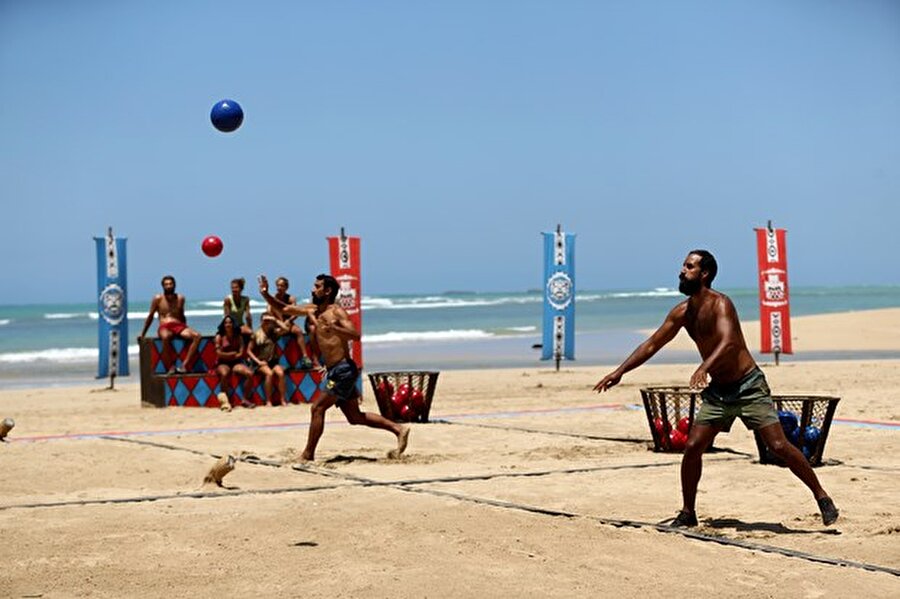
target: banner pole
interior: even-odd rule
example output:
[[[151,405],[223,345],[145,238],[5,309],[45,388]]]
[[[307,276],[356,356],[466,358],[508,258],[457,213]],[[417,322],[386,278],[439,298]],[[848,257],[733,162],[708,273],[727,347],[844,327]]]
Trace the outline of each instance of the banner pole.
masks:
[[[562,351],[561,344],[557,342],[556,346],[555,357],[556,372],[559,372],[560,368],[561,356]],[[556,230],[557,236],[561,235],[562,230],[561,229],[561,224],[558,222]]]
[[[110,374],[110,382],[109,386],[106,390],[114,390],[115,369],[111,369]],[[114,244],[115,242],[112,226],[108,226],[108,244]]]
[[[780,351],[777,349],[772,353],[774,353],[775,367],[779,366]],[[772,220],[770,218],[767,222],[767,229],[770,234],[773,232]]]

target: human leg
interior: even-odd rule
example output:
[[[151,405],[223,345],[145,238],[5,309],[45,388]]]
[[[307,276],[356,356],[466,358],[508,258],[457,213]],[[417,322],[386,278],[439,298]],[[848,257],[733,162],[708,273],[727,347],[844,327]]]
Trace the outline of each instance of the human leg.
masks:
[[[309,461],[314,460],[315,451],[324,429],[325,412],[336,403],[337,399],[334,395],[324,393],[311,405],[311,416],[306,447],[301,455],[301,459]]]
[[[721,429],[714,425],[695,422],[690,431],[688,440],[686,444],[681,466],[681,478],[683,502],[682,513],[694,516],[693,523],[696,525],[695,504],[697,489],[702,473],[702,459],[703,455]]]
[[[407,445],[410,429],[410,425],[401,425],[385,418],[379,414],[363,412],[359,409],[358,397],[340,402],[338,405],[344,414],[348,422],[353,425],[364,425],[369,427],[387,430],[395,434],[398,440],[398,447],[387,454],[392,458],[398,458],[405,450]]]
[[[263,377],[264,398],[270,405],[274,405],[272,401],[272,380],[273,370],[266,364],[261,364],[257,370]]]
[[[292,324],[289,333],[294,336],[299,347],[303,361],[310,360],[314,368],[319,368],[318,358],[310,352],[306,342],[305,335],[302,329],[297,324]]]
[[[231,392],[230,379],[231,367],[225,364],[219,364],[216,369],[219,381],[219,393],[217,396],[221,402],[226,402],[231,404],[232,390]]]
[[[162,344],[161,358],[164,367],[168,373],[173,373],[175,370],[176,361],[177,357],[172,346],[172,339],[174,335],[168,328],[160,327],[158,334]],[[169,365],[165,366],[168,361]]]
[[[272,369],[273,376],[274,380],[277,385],[282,404],[284,406],[288,405],[289,402],[286,391],[286,377],[284,369],[280,364],[276,364]]]
[[[757,430],[766,446],[772,453],[786,464],[793,474],[803,482],[813,494],[819,505],[823,518],[823,522],[827,525],[832,523],[837,519],[838,511],[822,486],[809,463],[800,450],[788,441],[780,424],[774,423],[758,429]]]
[[[256,406],[252,399],[252,371],[244,363],[238,363],[233,366],[233,373],[243,378],[244,391],[243,395],[242,406],[246,408],[252,408]]]
[[[189,347],[182,365],[182,371],[190,371],[193,365],[193,360],[196,354],[201,338],[200,333],[189,327],[184,328],[179,335],[189,343]]]

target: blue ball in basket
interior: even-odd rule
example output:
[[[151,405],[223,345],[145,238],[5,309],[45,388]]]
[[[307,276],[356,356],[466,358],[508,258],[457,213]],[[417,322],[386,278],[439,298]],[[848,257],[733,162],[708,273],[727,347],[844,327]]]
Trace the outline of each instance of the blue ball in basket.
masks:
[[[804,444],[812,449],[816,447],[818,443],[821,436],[821,432],[819,428],[811,425],[806,427],[804,431]]]
[[[801,450],[804,457],[808,460],[812,459],[813,452],[812,448],[809,446],[803,446]]]
[[[797,416],[792,412],[784,410],[778,410],[778,417],[784,431],[788,435],[799,426]]]
[[[786,435],[788,439],[792,444],[796,446],[800,446],[800,440],[801,436],[799,427],[795,428],[788,433]]]

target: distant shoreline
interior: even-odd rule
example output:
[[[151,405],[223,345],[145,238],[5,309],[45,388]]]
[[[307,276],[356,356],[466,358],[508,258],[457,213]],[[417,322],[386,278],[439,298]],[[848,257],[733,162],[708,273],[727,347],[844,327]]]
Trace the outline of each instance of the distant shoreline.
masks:
[[[364,371],[368,373],[387,370],[478,370],[510,368],[551,368],[554,362],[540,360],[540,350],[531,346],[542,341],[539,333],[512,336],[370,344],[364,347]],[[795,354],[781,356],[782,363],[829,360],[848,361],[887,360],[900,359],[900,307],[799,317],[791,318]],[[101,385],[102,381],[93,378],[95,362],[53,365],[53,377],[47,375],[48,364],[0,364],[0,389]],[[563,362],[563,366],[588,366],[600,369],[620,363],[651,331],[622,328],[576,334],[576,361]],[[651,360],[657,364],[692,364],[698,361],[696,349],[686,334],[682,333]],[[747,343],[758,362],[765,364],[775,361],[773,355],[759,353],[759,321],[743,321],[742,327]],[[139,383],[137,358],[133,355],[130,364],[132,376],[118,379],[122,384]]]
[[[869,310],[851,311],[811,315],[797,316],[791,317],[791,333],[794,352],[798,355],[809,352],[900,352],[900,308],[881,308]],[[760,340],[760,329],[759,320],[743,320],[741,324],[745,339],[751,349],[758,348]],[[663,351],[683,351],[693,349],[694,344],[683,330]],[[649,335],[653,330],[641,329],[641,335]]]

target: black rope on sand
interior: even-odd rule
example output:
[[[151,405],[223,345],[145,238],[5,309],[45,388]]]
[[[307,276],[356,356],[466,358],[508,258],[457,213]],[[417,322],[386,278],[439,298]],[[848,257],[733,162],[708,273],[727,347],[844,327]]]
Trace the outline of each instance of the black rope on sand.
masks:
[[[222,456],[188,448],[140,439],[105,435],[97,436],[97,438],[105,440],[142,445],[171,450],[176,451],[187,452],[205,457],[213,457],[218,458]]]
[[[245,495],[269,495],[291,493],[313,492],[355,486],[346,484],[333,484],[302,487],[291,487],[271,489],[206,491],[159,495],[147,495],[118,498],[79,500],[9,505],[0,507],[0,511],[15,509],[24,509],[115,504],[125,504],[191,498],[196,499],[229,497]]]

